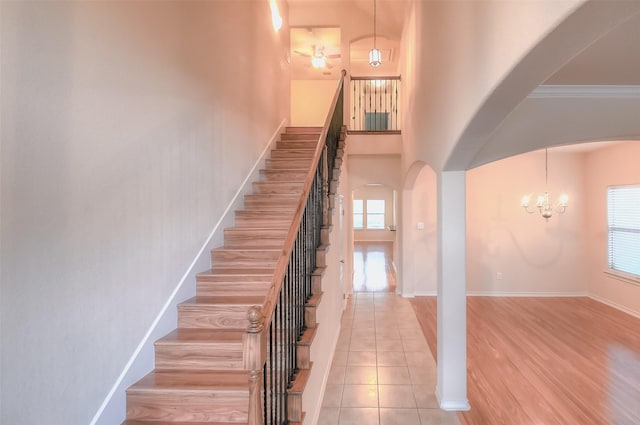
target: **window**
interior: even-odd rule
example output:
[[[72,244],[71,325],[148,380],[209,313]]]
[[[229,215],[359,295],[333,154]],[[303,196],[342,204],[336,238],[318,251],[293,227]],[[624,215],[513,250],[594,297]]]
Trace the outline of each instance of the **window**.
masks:
[[[366,209],[366,229],[385,229],[385,200],[367,200]]]
[[[373,199],[364,200],[360,199],[353,199],[353,228],[356,230],[363,230],[361,229],[374,230],[385,229],[385,200]]]
[[[388,130],[389,112],[365,112],[365,131],[384,131]]]
[[[363,200],[359,199],[353,199],[353,225],[354,229],[363,229]]]
[[[610,270],[631,275],[636,278],[640,277],[640,185],[626,186],[608,187],[607,194],[608,236],[608,266]]]

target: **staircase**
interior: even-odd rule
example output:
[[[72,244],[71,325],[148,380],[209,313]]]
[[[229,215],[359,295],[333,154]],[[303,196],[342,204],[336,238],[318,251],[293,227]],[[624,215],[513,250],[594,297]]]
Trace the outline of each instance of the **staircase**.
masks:
[[[260,180],[253,183],[253,193],[244,197],[244,209],[235,212],[235,226],[224,230],[224,246],[211,250],[212,269],[197,275],[196,296],[178,305],[178,328],[155,343],[155,369],[127,390],[127,418],[123,425],[153,425],[254,424],[256,419],[250,419],[250,371],[246,369],[248,310],[253,306],[262,306],[274,280],[274,272],[283,252],[285,242],[304,191],[304,183],[312,166],[322,127],[292,128],[288,127],[266,161],[265,169],[260,170]],[[298,373],[288,393],[287,419],[293,424],[303,422],[301,396],[311,367],[310,348],[317,327],[315,309],[321,298],[320,285],[328,244],[329,224],[326,220],[321,235],[322,243],[316,251],[317,268],[312,277],[312,294],[304,308],[305,332],[296,344]],[[342,129],[335,169],[329,173],[330,187],[335,192],[344,142],[344,129]]]

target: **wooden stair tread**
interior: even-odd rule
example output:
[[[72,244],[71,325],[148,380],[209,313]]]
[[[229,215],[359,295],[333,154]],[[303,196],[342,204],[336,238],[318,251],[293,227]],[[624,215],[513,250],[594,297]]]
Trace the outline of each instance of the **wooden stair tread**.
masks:
[[[157,421],[131,420],[127,420],[122,423],[122,425],[229,425],[229,422],[184,422],[162,421]],[[249,422],[233,422],[233,425],[247,425]],[[290,425],[294,425],[291,422]]]
[[[218,268],[214,266],[214,268],[197,274],[204,277],[214,275],[221,275],[244,276],[273,276],[274,268]]]
[[[180,392],[217,390],[226,391],[248,392],[248,372],[244,371],[153,371],[136,383],[131,386],[127,391],[129,393],[137,392],[170,391],[180,391]]]
[[[243,344],[243,335],[247,332],[239,330],[219,329],[178,328],[155,342],[158,344],[179,344],[188,342],[189,343],[207,343],[212,344],[219,343],[223,343],[227,344],[236,342],[235,343]]]
[[[302,133],[309,132],[316,133],[320,134],[322,132],[323,128],[324,127],[318,126],[286,126],[285,128],[285,132],[288,133]]]
[[[305,330],[300,338],[297,343],[301,345],[310,345],[314,339],[317,332],[317,330],[319,326],[319,324],[314,328],[308,328]]]
[[[262,305],[264,302],[264,297],[258,296],[195,296],[181,303],[180,306],[187,306],[191,305],[193,306],[204,305],[208,306],[213,305],[245,305],[249,306],[256,305]]]
[[[301,369],[296,376],[292,384],[291,388],[286,391],[291,394],[302,394],[305,388],[310,376],[311,367],[308,369]],[[314,364],[312,362],[311,366]]]
[[[315,306],[319,305],[320,302],[323,294],[321,291],[320,293],[314,294],[306,301],[305,305],[308,306]]]

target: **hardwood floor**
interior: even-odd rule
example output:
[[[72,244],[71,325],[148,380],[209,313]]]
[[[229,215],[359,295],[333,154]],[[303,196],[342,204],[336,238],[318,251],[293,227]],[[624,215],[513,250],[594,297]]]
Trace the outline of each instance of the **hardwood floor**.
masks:
[[[392,263],[393,259],[393,247],[392,242],[354,242],[354,266],[353,287],[355,292],[395,292],[396,288],[396,278]]]
[[[640,320],[596,301],[586,298],[505,298],[469,297],[467,301],[468,345],[468,395],[472,410],[458,414],[462,425],[557,425],[640,425]],[[436,357],[436,298],[414,298],[412,303],[432,352]]]

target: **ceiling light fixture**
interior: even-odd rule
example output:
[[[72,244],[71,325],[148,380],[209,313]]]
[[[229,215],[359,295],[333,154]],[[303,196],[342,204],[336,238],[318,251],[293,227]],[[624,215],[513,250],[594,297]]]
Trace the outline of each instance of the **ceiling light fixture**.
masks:
[[[279,9],[276,0],[270,0],[269,2],[272,18],[272,24],[274,28],[275,32],[276,31],[280,30],[283,24],[283,20],[279,13]]]
[[[370,50],[369,55],[369,63],[372,67],[376,67],[380,66],[382,62],[381,51],[376,48],[376,21],[377,13],[376,4],[376,0],[374,0],[374,44],[373,49]]]
[[[547,221],[549,220],[553,213],[555,211],[561,214],[565,212],[568,205],[568,197],[565,193],[561,195],[558,205],[554,206],[551,202],[549,193],[547,190],[542,194],[537,197],[536,207],[541,216]],[[529,214],[533,214],[536,211],[530,209],[530,196],[527,195],[522,198],[521,205]],[[547,189],[548,181],[548,149],[545,149],[545,189]]]
[[[326,65],[326,61],[323,55],[314,55],[311,60],[313,68],[324,68]]]

